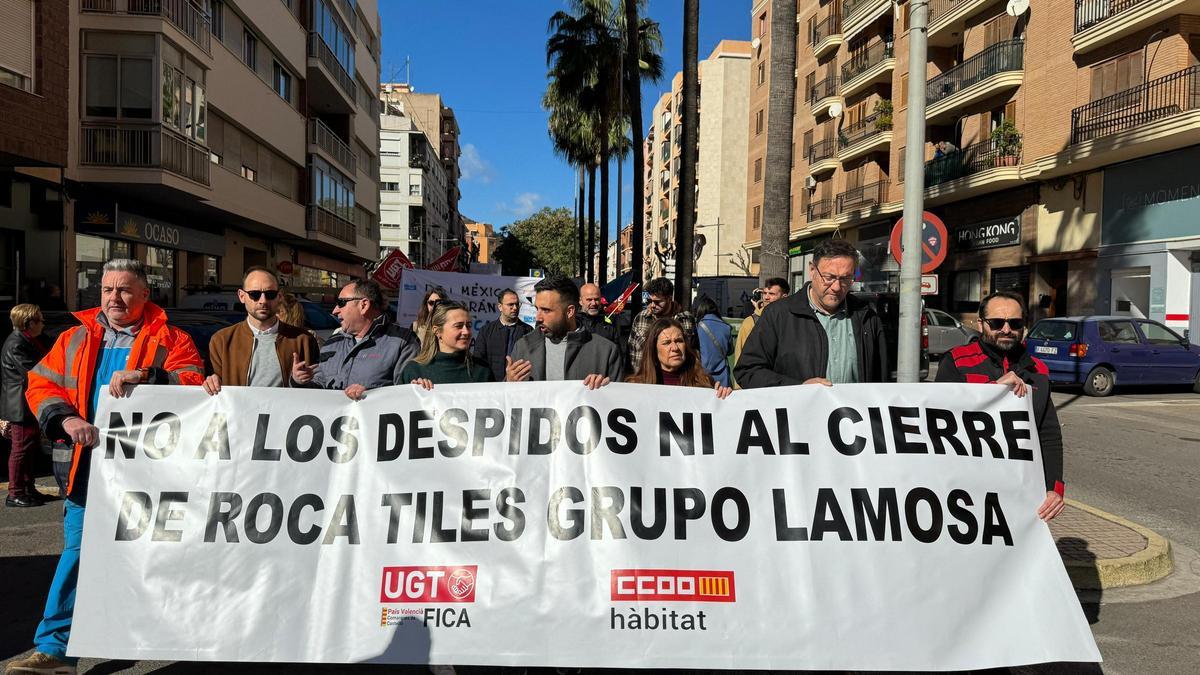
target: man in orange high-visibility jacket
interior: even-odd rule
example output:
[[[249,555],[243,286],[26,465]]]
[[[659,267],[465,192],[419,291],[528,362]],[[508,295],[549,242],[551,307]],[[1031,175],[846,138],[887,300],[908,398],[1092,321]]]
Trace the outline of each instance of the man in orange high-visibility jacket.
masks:
[[[114,396],[125,396],[131,384],[203,384],[203,361],[188,334],[167,324],[166,312],[148,301],[150,291],[144,266],[136,260],[118,259],[105,264],[101,281],[101,307],[75,313],[81,325],[63,332],[47,355],[30,371],[26,398],[46,436],[52,440],[69,439],[70,450],[56,442],[55,474],[65,486],[64,547],[34,641],[36,651],[30,657],[8,664],[5,673],[75,673],[74,660],[65,655],[71,627],[80,554],[90,452],[99,439],[93,416],[105,388]]]

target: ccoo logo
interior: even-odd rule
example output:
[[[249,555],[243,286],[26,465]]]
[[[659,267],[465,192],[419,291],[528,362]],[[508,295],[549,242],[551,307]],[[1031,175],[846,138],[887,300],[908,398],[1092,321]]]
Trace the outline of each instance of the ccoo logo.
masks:
[[[650,569],[612,569],[610,579],[611,602],[646,601],[736,602],[736,593],[733,571]]]

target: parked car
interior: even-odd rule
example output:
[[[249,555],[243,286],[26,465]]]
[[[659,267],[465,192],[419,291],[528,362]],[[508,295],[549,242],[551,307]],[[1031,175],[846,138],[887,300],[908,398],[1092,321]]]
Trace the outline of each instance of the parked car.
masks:
[[[979,335],[979,331],[965,326],[962,322],[946,312],[940,310],[927,308],[925,314],[929,339],[928,351],[931,359],[939,358],[945,353],[955,348],[966,344]]]
[[[1200,394],[1200,349],[1164,325],[1147,319],[1116,316],[1077,316],[1064,318],[1044,319],[1036,323],[1027,337],[1026,346],[1030,353],[1044,361],[1049,368],[1051,382],[1082,385],[1084,392],[1092,396],[1106,396],[1112,394],[1116,385],[1190,385]]]
[[[303,310],[307,329],[313,332],[322,343],[327,340],[340,328],[340,321],[332,313],[333,307],[301,299],[300,304]]]

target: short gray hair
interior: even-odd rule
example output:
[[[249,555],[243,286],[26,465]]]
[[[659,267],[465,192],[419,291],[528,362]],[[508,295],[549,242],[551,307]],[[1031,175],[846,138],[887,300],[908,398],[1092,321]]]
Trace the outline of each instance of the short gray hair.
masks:
[[[148,289],[149,285],[148,278],[145,266],[142,262],[134,259],[122,258],[116,258],[105,263],[102,269],[102,273],[117,272],[124,272],[133,273]]]

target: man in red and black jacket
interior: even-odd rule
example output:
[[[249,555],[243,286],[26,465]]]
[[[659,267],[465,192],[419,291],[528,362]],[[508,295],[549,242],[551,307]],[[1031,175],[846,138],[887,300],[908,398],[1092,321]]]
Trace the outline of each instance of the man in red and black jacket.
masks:
[[[1023,341],[1025,329],[1025,306],[1023,300],[1013,293],[1001,291],[990,294],[981,301],[979,309],[981,336],[944,354],[939,364],[936,382],[979,383],[997,383],[1009,386],[1017,396],[1023,397],[1032,390],[1034,414],[1041,446],[1047,494],[1037,513],[1041,519],[1049,521],[1061,512],[1064,504],[1063,461],[1063,447],[1061,429],[1050,393],[1049,371],[1044,363],[1026,352]]]

